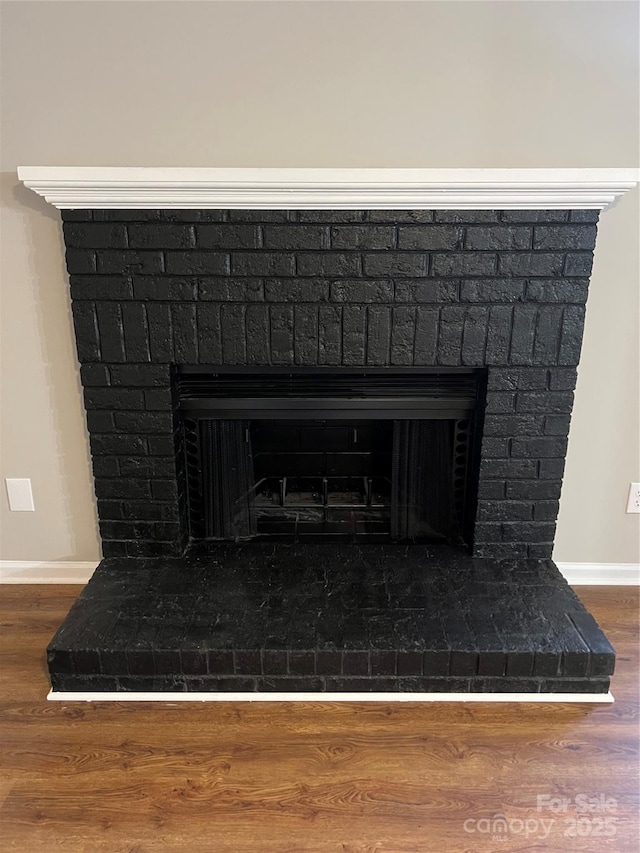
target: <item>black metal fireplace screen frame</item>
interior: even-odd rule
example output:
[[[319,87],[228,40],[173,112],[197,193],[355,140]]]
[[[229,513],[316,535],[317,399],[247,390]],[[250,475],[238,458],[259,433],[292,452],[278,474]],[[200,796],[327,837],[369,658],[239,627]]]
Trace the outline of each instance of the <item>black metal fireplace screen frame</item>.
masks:
[[[328,368],[216,367],[202,366],[176,366],[175,381],[185,464],[190,539],[201,540],[262,538],[256,521],[255,486],[249,446],[252,424],[263,421],[306,422],[310,421],[343,422],[393,421],[393,440],[390,449],[395,474],[389,482],[390,523],[386,535],[372,534],[366,523],[359,538],[409,540],[428,538],[437,529],[450,541],[471,545],[477,490],[481,425],[486,387],[486,370],[459,368]],[[327,519],[327,478],[319,478],[317,501]],[[363,509],[374,506],[371,479],[363,478]],[[284,477],[278,486],[284,508],[287,483]],[[419,524],[414,507],[422,506]]]

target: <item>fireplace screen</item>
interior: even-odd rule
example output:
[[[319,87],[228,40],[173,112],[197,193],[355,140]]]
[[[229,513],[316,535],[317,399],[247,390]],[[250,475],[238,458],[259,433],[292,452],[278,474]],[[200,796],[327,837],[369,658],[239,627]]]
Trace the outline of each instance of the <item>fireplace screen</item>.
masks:
[[[181,367],[177,372],[191,537],[197,540],[268,538],[291,540],[326,538],[465,541],[469,523],[469,511],[474,495],[474,466],[480,374],[476,371],[440,371],[380,369],[360,372],[265,369],[255,372]]]

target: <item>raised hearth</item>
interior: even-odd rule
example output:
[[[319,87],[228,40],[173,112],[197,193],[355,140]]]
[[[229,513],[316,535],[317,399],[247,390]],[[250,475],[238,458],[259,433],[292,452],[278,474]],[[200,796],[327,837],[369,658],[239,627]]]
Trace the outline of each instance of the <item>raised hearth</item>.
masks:
[[[519,692],[606,693],[614,664],[614,650],[551,561],[479,561],[446,546],[326,544],[293,545],[253,543],[241,545],[198,546],[183,558],[159,560],[105,559],[50,644],[48,658],[54,691],[302,691]]]

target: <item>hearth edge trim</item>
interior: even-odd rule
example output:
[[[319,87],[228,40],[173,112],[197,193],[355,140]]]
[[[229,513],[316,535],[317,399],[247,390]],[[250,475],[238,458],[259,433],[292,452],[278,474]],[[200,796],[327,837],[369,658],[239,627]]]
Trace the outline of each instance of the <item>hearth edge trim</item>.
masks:
[[[368,693],[290,692],[225,692],[189,693],[120,691],[116,692],[50,691],[46,697],[48,701],[74,702],[163,702],[167,703],[180,702],[293,702],[303,703],[370,702],[411,702],[422,703],[445,702],[531,703],[540,704],[549,703],[612,704],[615,700],[611,692],[603,693],[455,693],[396,693],[374,692]]]
[[[58,209],[430,209],[604,209],[640,182],[640,169],[291,169],[92,167],[20,166],[17,171],[19,180]]]

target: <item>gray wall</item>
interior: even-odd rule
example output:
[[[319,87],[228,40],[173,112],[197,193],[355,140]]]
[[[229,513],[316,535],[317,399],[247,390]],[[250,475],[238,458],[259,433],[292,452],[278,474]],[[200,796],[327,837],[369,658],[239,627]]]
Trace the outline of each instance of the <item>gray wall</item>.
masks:
[[[100,553],[58,212],[16,182],[16,165],[357,166],[460,167],[626,167],[638,164],[638,5],[630,2],[230,3],[2,3],[2,372],[2,477],[32,477],[37,512],[9,514],[5,496],[1,498],[2,560],[92,560]],[[638,190],[601,217],[555,553],[560,561],[637,562],[640,517],[624,514],[628,481],[640,479],[638,452]]]

